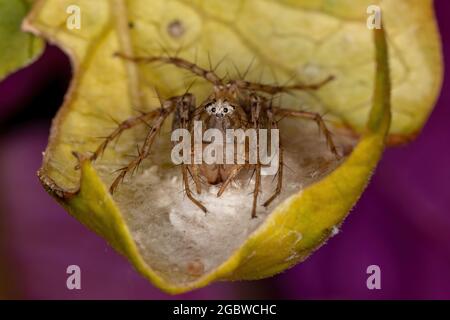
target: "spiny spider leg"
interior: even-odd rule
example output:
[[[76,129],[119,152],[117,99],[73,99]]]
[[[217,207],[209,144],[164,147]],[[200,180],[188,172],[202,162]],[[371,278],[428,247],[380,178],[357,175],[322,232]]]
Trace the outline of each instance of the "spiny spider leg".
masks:
[[[252,214],[251,213],[252,218],[256,218],[256,211],[258,194],[259,194],[261,186],[261,167],[259,151],[259,133],[256,136],[256,156],[257,160],[255,165],[255,182],[253,195]],[[251,94],[250,98],[251,108],[251,118],[254,129],[259,130],[261,126],[261,111],[262,105],[261,98],[255,94]]]
[[[184,165],[181,166],[182,170],[183,182],[185,189],[186,194],[189,199],[196,205],[205,213],[207,213],[207,210],[205,206],[193,196],[191,191],[190,189],[188,177],[187,165],[182,164]]]
[[[228,186],[238,175],[241,171],[243,169],[249,166],[249,158],[248,149],[247,151],[246,149],[243,163],[239,163],[241,162],[239,161],[235,164],[233,166],[227,178],[222,184],[218,192],[217,193],[217,197],[220,197],[225,191]],[[240,156],[235,152],[234,156],[235,160],[239,160],[241,159],[236,159]]]
[[[236,165],[232,170],[228,177],[227,177],[226,181],[223,182],[217,194],[217,197],[220,197],[234,178],[239,174],[244,165]]]
[[[337,151],[336,147],[333,141],[332,135],[325,123],[321,115],[317,113],[313,112],[302,111],[294,110],[279,108],[274,108],[275,115],[280,115],[286,117],[298,117],[312,120],[316,122],[320,131],[325,135],[327,145],[331,152],[335,155],[336,159],[340,159],[341,157]]]
[[[185,94],[177,103],[172,126],[173,130],[178,129],[189,129],[192,114],[195,107],[195,97],[191,94]],[[201,193],[201,186],[199,178],[199,174],[196,165],[189,166],[189,165],[182,163],[181,167],[184,187],[187,197],[204,212],[206,213],[207,211],[206,207],[192,195],[189,184],[189,177],[188,173],[190,172],[197,189],[197,193]]]
[[[175,104],[176,98],[172,98],[174,99],[167,100],[161,108],[154,111],[160,114],[151,127],[142,146],[138,150],[138,156],[134,159],[126,166],[118,170],[120,173],[115,179],[111,185],[109,190],[112,195],[123,180],[128,172],[131,172],[137,169],[141,162],[149,155],[151,147],[154,141],[164,122],[167,118],[175,109]]]
[[[197,194],[201,194],[202,188],[201,190],[201,185],[200,174],[198,168],[198,166],[194,164],[195,165],[188,166],[188,170],[194,182],[194,186],[195,184]],[[193,147],[191,151],[192,155],[192,163],[194,163],[194,152]]]
[[[178,57],[164,57],[160,56],[140,57],[132,57],[121,53],[117,53],[114,55],[127,60],[132,61],[138,63],[144,63],[161,62],[174,65],[179,68],[185,69],[200,77],[201,77],[215,85],[222,85],[222,80],[217,76],[213,70],[208,70],[204,69],[193,63]]]
[[[266,200],[263,205],[264,207],[268,207],[274,199],[280,195],[282,189],[283,173],[283,149],[281,143],[281,137],[279,137],[280,140],[279,143],[278,168],[277,177],[277,183],[276,188],[274,192],[269,199]],[[278,129],[278,125],[274,118],[274,116],[272,108],[271,107],[267,109],[268,124],[269,122],[270,129]]]
[[[138,116],[130,118],[120,123],[118,123],[118,127],[110,134],[106,137],[103,142],[96,150],[90,158],[91,161],[95,161],[97,159],[103,154],[105,150],[112,141],[120,136],[123,132],[136,126],[140,124],[147,124],[147,121],[152,119],[159,115],[160,115],[160,110],[153,110],[149,112],[145,113]]]
[[[257,91],[266,93],[271,94],[275,94],[283,92],[289,92],[295,90],[317,90],[328,83],[334,80],[334,76],[330,76],[321,82],[309,84],[298,84],[286,86],[272,85],[255,83],[243,80],[234,80],[229,83],[235,84],[238,88],[251,91]]]

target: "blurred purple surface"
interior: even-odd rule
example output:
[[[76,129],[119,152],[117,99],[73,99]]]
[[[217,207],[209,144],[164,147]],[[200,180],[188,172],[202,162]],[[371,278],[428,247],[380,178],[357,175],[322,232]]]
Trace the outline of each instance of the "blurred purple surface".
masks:
[[[446,146],[450,137],[450,79],[446,77],[441,96],[431,118],[417,140],[405,147],[387,150],[368,188],[337,236],[303,263],[278,276],[262,281],[217,284],[177,297],[193,299],[271,298],[304,299],[318,298],[393,299],[409,298],[420,299],[450,298],[450,168],[450,152]],[[42,59],[32,66],[12,76],[0,85],[0,119],[6,119],[0,141],[0,218],[1,224],[0,240],[5,241],[6,260],[0,257],[0,262],[9,267],[10,293],[17,298],[60,299],[85,298],[159,299],[171,297],[154,288],[134,270],[126,260],[117,254],[100,238],[89,231],[72,218],[45,193],[34,174],[41,164],[41,154],[47,142],[50,116],[55,110],[45,110],[50,105],[58,106],[61,98],[49,98],[38,95],[43,89],[48,91],[68,77],[69,70],[66,58],[54,48],[50,48]],[[450,59],[450,1],[436,0],[436,9],[442,35],[445,57]],[[71,264],[81,265],[82,273],[82,291],[70,291],[66,289],[66,267]],[[381,290],[368,290],[366,286],[366,267],[373,264],[379,265],[382,271]]]

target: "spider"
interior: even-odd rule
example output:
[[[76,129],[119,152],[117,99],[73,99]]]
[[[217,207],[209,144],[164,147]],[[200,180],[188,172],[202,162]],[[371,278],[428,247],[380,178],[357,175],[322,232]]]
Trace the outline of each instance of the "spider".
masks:
[[[108,135],[91,156],[91,160],[95,161],[104,151],[110,143],[124,131],[143,123],[149,126],[144,142],[138,149],[138,155],[126,166],[118,170],[119,173],[111,185],[109,190],[112,195],[128,173],[136,170],[142,161],[149,156],[152,144],[166,119],[173,113],[172,129],[186,129],[193,132],[193,121],[200,121],[206,129],[215,128],[223,132],[228,129],[278,129],[278,118],[293,117],[298,117],[312,120],[316,122],[320,130],[324,134],[329,150],[339,159],[339,155],[331,135],[321,115],[317,113],[288,109],[273,105],[271,96],[296,90],[317,90],[334,79],[332,75],[320,82],[311,84],[299,84],[284,86],[255,83],[240,79],[225,81],[218,76],[213,69],[205,69],[182,58],[166,56],[134,57],[116,52],[115,56],[136,63],[149,63],[158,62],[168,64],[188,71],[212,84],[213,90],[206,100],[197,105],[194,94],[188,93],[161,101],[161,107],[128,119],[120,123],[116,129]],[[255,178],[251,216],[256,218],[256,212],[258,196],[261,191],[261,170],[262,164],[258,161],[254,164],[245,163],[241,164],[191,164],[181,163],[181,169],[182,179],[187,197],[198,207],[206,213],[207,209],[195,196],[189,185],[189,176],[193,180],[197,194],[202,193],[202,178],[210,185],[221,185],[216,196],[220,197],[226,189],[242,170],[254,170]],[[283,148],[280,139],[279,150],[276,188],[268,199],[262,204],[267,208],[281,193],[283,181]]]

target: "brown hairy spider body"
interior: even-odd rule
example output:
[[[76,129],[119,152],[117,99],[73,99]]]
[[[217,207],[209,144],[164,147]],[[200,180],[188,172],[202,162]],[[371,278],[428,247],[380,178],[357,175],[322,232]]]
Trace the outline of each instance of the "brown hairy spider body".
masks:
[[[94,161],[101,155],[111,141],[115,139],[124,131],[142,123],[147,124],[150,128],[142,145],[138,149],[138,156],[126,166],[118,170],[119,174],[110,187],[110,192],[113,193],[128,173],[136,170],[140,164],[149,154],[153,143],[164,122],[170,114],[174,113],[172,129],[186,129],[193,133],[194,129],[193,121],[201,121],[205,130],[212,128],[219,129],[223,134],[228,129],[278,129],[279,118],[290,117],[299,117],[314,120],[325,137],[330,150],[337,158],[339,156],[329,131],[320,115],[316,113],[286,109],[273,105],[272,100],[266,97],[273,95],[294,90],[316,90],[333,79],[330,77],[319,83],[307,85],[278,86],[254,83],[243,80],[233,80],[225,82],[215,74],[213,70],[206,70],[190,62],[177,57],[133,57],[117,54],[121,58],[138,63],[162,62],[188,70],[194,74],[210,82],[213,86],[213,91],[207,99],[197,106],[194,96],[189,93],[171,98],[161,102],[161,108],[123,121],[104,141],[90,157]],[[205,181],[211,185],[221,184],[217,194],[219,198],[230,184],[243,169],[252,170],[255,177],[253,193],[252,217],[256,217],[256,211],[258,196],[261,190],[261,164],[258,157],[257,164],[246,163],[242,164],[213,164],[201,163],[181,164],[182,179],[187,197],[206,214],[207,210],[202,203],[195,198],[190,186],[190,176],[193,181],[198,195],[202,190],[202,182]],[[283,178],[283,149],[280,141],[276,187],[272,195],[262,205],[266,207],[281,193]]]

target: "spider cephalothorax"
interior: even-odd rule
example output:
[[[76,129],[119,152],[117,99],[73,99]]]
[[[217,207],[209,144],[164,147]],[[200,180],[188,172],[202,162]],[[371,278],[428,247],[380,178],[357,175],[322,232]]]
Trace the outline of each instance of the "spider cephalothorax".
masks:
[[[121,58],[140,63],[162,62],[188,70],[210,82],[214,86],[211,95],[203,102],[197,106],[194,95],[188,93],[162,101],[161,108],[140,115],[123,121],[105,140],[92,155],[91,160],[97,159],[111,141],[117,138],[123,131],[142,123],[151,125],[149,131],[138,151],[138,155],[126,166],[122,168],[109,189],[112,194],[129,171],[133,172],[150,153],[151,147],[162,125],[170,114],[174,113],[172,129],[185,129],[192,133],[195,129],[194,123],[201,123],[203,130],[216,129],[223,134],[230,129],[278,129],[278,122],[285,117],[301,117],[315,121],[324,135],[330,150],[337,158],[339,156],[330,134],[321,116],[317,113],[288,109],[273,105],[272,100],[266,97],[273,95],[294,90],[316,90],[330,81],[334,78],[330,77],[321,82],[307,85],[300,84],[289,86],[268,85],[250,82],[243,80],[233,80],[226,83],[211,70],[206,70],[186,60],[176,57],[133,57],[117,54]],[[261,172],[264,165],[257,152],[256,161],[251,162],[246,154],[244,163],[195,163],[190,162],[181,164],[181,173],[187,197],[203,211],[208,212],[202,203],[195,198],[189,184],[190,177],[195,185],[196,192],[200,194],[202,190],[202,180],[210,184],[221,184],[217,196],[220,197],[226,189],[242,170],[253,170],[255,177],[252,210],[252,217],[256,217],[256,209],[258,196],[261,190]],[[266,207],[279,195],[282,189],[283,175],[283,148],[280,140],[278,152],[277,183],[274,192],[262,205]],[[257,150],[261,141],[257,140]],[[209,142],[203,142],[203,146],[207,146]],[[247,145],[245,149],[248,154],[249,150]]]

